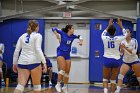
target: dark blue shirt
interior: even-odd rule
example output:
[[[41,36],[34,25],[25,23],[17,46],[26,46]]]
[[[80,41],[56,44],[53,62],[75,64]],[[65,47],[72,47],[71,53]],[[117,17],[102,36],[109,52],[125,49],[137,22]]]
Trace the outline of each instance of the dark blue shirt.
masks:
[[[47,67],[52,67],[52,64],[48,58],[46,60]]]
[[[58,48],[63,51],[67,51],[70,52],[71,51],[71,47],[73,40],[77,38],[78,40],[79,36],[73,34],[70,36],[66,35],[68,34],[63,31],[56,28],[53,28],[52,31],[55,31],[61,35],[61,40],[60,44]]]

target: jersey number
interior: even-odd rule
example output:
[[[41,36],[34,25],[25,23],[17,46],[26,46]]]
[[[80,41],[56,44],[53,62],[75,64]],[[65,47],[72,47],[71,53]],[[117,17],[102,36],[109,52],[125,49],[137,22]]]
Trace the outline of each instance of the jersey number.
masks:
[[[71,42],[72,41],[67,41],[67,44],[70,44]]]
[[[115,48],[115,46],[114,41],[108,41],[108,48]]]
[[[29,43],[30,36],[28,35],[27,34],[25,43]]]

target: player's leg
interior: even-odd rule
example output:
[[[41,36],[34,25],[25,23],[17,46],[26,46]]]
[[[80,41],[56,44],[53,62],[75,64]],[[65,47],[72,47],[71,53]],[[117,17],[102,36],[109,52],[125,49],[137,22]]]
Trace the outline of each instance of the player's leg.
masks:
[[[104,93],[108,93],[108,82],[110,79],[111,68],[105,67],[104,65],[103,72],[103,81]]]
[[[64,78],[64,84],[63,88],[62,88],[65,93],[68,93],[68,89],[67,91],[68,87],[69,75],[70,70],[71,66],[71,60],[66,60],[66,66]]]
[[[18,84],[14,91],[14,93],[22,93],[24,90],[24,88],[28,80],[30,73],[31,72],[27,69],[18,68]]]
[[[140,85],[140,63],[138,63],[133,65],[132,66],[132,67],[137,77],[138,83],[139,81],[139,87]]]
[[[51,66],[48,70],[49,78],[49,85],[52,85],[52,81],[51,83],[52,77],[52,71],[53,73]]]
[[[41,93],[41,82],[42,70],[42,66],[40,65],[31,70],[31,76],[34,89],[34,93]]]
[[[0,58],[0,76],[1,82],[1,86],[5,86],[5,84],[3,76],[2,65],[3,65],[2,58]]]
[[[120,71],[118,77],[117,90],[116,89],[115,93],[120,93],[121,87],[123,83],[123,79],[126,74],[130,68],[129,65],[128,65],[124,63],[123,63],[120,69]]]
[[[104,62],[103,73],[103,81],[104,93],[108,93],[108,82],[110,79],[111,70],[112,66],[112,62],[109,61],[113,59],[108,58],[104,58]]]
[[[111,73],[111,77],[110,81],[111,85],[111,93],[114,93],[116,88],[116,78],[119,72],[119,67],[114,67],[116,68],[112,68]]]
[[[62,56],[58,56],[57,59],[58,64],[60,68],[60,71],[58,73],[58,78],[57,85],[55,87],[58,92],[61,92],[60,82],[62,81],[63,77],[65,74],[65,69],[66,65],[65,58]]]

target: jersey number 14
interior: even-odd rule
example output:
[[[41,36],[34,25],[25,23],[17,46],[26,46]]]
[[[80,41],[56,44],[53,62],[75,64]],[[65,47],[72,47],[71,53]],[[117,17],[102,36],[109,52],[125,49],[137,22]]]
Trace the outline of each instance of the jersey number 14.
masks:
[[[114,41],[108,41],[108,48],[115,48],[115,46]]]

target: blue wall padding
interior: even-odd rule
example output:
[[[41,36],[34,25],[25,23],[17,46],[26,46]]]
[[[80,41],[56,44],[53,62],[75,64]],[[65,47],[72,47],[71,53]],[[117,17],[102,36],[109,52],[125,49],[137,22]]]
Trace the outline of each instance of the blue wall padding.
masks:
[[[14,49],[15,49],[14,44],[16,44],[17,41],[20,36],[24,33],[26,33],[28,22],[28,20],[26,19],[13,19],[11,20],[7,20],[1,23],[0,24],[0,42],[4,43],[5,47],[4,58],[4,62],[6,62],[8,66],[8,68],[11,68],[12,66],[13,55]],[[39,33],[41,33],[43,38],[42,47],[43,51],[44,49],[44,40],[45,24],[45,20],[41,19],[38,20],[39,24]]]
[[[102,71],[103,73],[103,52],[104,50],[103,43],[101,39],[101,34],[103,31],[108,25],[108,20],[106,19],[92,19],[90,23],[90,48],[89,63],[89,81],[94,82],[102,82],[103,77],[102,73],[103,75]],[[131,29],[133,28],[133,24],[131,22],[127,21],[123,21],[123,24],[125,28],[131,28]],[[122,32],[119,26],[117,25],[116,20],[114,20],[114,24],[117,30],[116,33],[116,35],[122,35]],[[95,24],[97,24],[98,23],[102,25],[102,29],[100,30],[96,30],[95,28]],[[96,56],[96,51],[99,51],[99,57]],[[122,61],[123,60],[120,60],[120,64]]]
[[[137,22],[136,35],[136,36],[138,43],[138,50],[140,53],[140,17],[139,19],[138,17]]]

